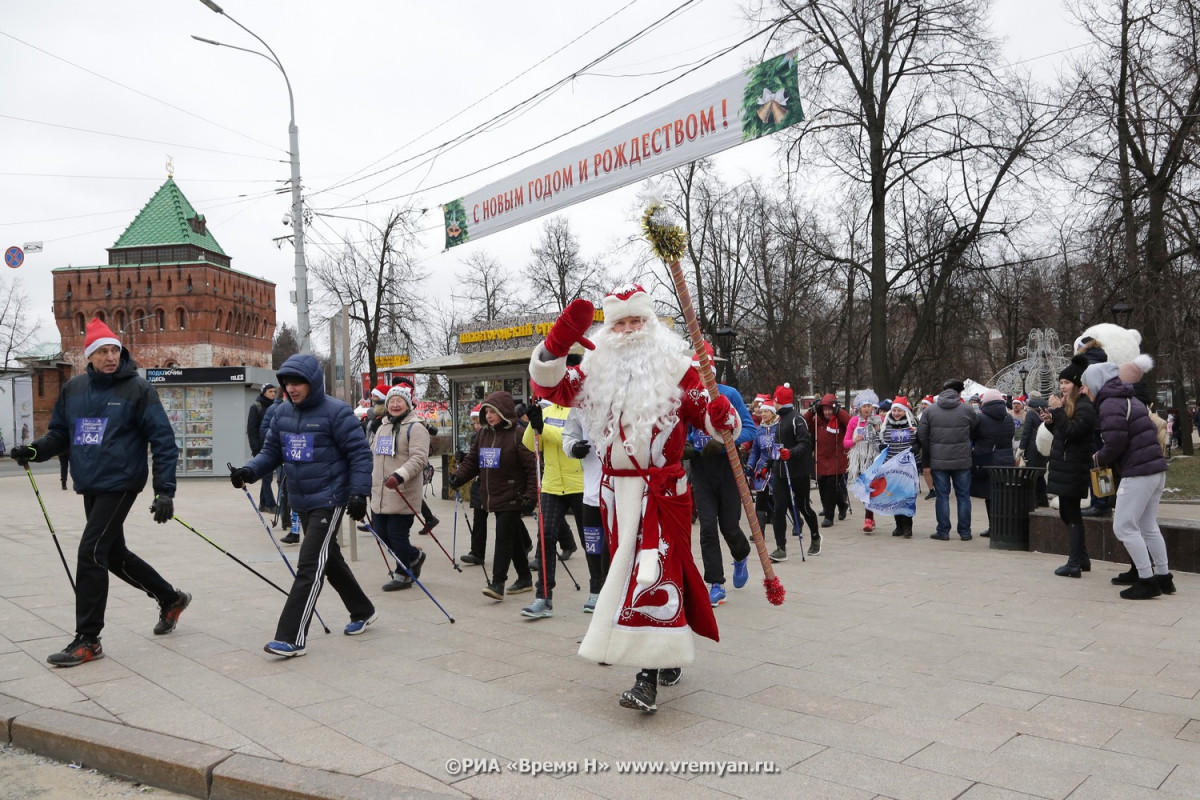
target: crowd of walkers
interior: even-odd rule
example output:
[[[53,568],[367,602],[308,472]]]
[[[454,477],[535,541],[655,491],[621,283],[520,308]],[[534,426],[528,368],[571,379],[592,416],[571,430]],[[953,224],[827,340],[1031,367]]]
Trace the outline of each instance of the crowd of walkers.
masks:
[[[745,507],[774,535],[768,562],[787,562],[793,535],[802,557],[822,554],[822,530],[854,515],[850,495],[870,499],[884,490],[877,475],[890,466],[907,471],[908,501],[886,507],[863,501],[862,531],[874,535],[879,513],[893,515],[892,536],[911,540],[920,473],[924,472],[936,519],[933,540],[991,535],[990,467],[1025,465],[1036,470],[1038,505],[1056,504],[1070,543],[1068,560],[1055,574],[1078,579],[1091,568],[1082,517],[1109,513],[1133,566],[1113,579],[1127,599],[1145,599],[1175,592],[1156,512],[1165,484],[1168,426],[1154,413],[1142,379],[1154,362],[1137,350],[1136,332],[1100,325],[1076,342],[1076,354],[1058,376],[1058,392],[1007,397],[992,388],[967,397],[965,383],[953,378],[919,402],[860,390],[847,410],[832,393],[801,404],[787,382],[748,402],[730,386],[704,383],[713,350],[698,350],[659,322],[645,289],[632,283],[605,295],[600,326],[591,303],[579,299],[565,309],[529,362],[533,402],[519,405],[507,391],[494,391],[471,411],[472,432],[447,479],[458,504],[466,486],[471,549],[458,560],[487,574],[483,594],[494,601],[533,591],[520,615],[534,620],[553,616],[556,578],[582,544],[589,588],[582,611],[593,615],[579,655],[594,662],[637,667],[634,686],[619,697],[622,706],[653,713],[658,687],[676,684],[696,654],[692,634],[719,639],[714,609],[728,601],[726,563],[734,589],[746,587],[753,548],[742,524]],[[303,655],[318,596],[327,579],[350,615],[343,633],[358,636],[379,618],[376,609],[342,556],[336,536],[345,513],[378,538],[389,575],[385,592],[418,586],[427,553],[412,542],[414,521],[427,533],[438,523],[424,502],[432,433],[416,414],[411,381],[375,387],[375,407],[361,423],[347,404],[325,394],[320,363],[310,355],[296,355],[277,370],[278,387],[265,384],[246,421],[253,457],[229,476],[261,512],[294,516],[298,525],[281,542],[299,544],[294,579],[266,652],[287,658]],[[87,371],[63,386],[46,436],[9,454],[20,463],[67,458],[87,516],[77,560],[76,637],[48,662],[65,668],[103,657],[100,641],[111,573],[157,600],[160,612],[154,634],[170,633],[192,600],[127,548],[122,523],[151,474],[143,453],[152,452],[155,521],[172,520],[177,444],[160,402],[115,334],[98,319],[87,330]],[[1114,467],[1116,492],[1095,491],[1093,471]],[[976,535],[972,522],[972,497],[982,499],[986,523]],[[691,558],[691,523],[699,522],[700,569]],[[488,521],[494,522],[491,566],[487,563]],[[256,503],[245,487],[263,481]],[[536,508],[535,535],[526,525]]]

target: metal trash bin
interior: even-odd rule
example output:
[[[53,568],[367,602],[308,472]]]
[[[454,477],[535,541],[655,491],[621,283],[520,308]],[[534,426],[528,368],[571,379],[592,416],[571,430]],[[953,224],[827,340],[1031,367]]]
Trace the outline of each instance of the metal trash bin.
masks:
[[[989,471],[991,498],[991,522],[990,549],[1029,551],[1029,514],[1036,508],[1036,484],[1038,475],[1044,471],[1039,468],[1004,466],[983,467]]]

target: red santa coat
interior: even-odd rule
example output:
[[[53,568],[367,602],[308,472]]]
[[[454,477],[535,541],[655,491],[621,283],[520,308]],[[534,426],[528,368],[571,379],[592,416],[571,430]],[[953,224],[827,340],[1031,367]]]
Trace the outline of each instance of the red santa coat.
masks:
[[[609,572],[579,651],[580,656],[599,663],[649,668],[690,666],[695,657],[693,633],[718,641],[719,634],[705,585],[691,555],[691,500],[681,456],[689,424],[711,430],[706,413],[708,396],[695,369],[690,367],[677,378],[683,394],[677,414],[679,421],[668,429],[655,428],[651,437],[632,458],[618,445],[602,454],[601,513],[612,556]],[[586,377],[580,368],[566,368],[564,359],[540,361],[540,345],[531,359],[530,372],[535,392],[560,405],[571,406]],[[637,583],[640,569],[658,569],[651,585]],[[639,561],[639,552],[658,550],[657,565]]]

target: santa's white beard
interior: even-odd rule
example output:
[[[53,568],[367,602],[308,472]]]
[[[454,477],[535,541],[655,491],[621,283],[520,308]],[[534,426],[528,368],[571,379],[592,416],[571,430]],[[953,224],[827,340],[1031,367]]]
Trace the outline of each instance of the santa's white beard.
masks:
[[[680,405],[681,391],[678,383],[690,362],[687,343],[656,320],[649,320],[642,330],[615,334],[610,326],[602,328],[590,337],[597,348],[586,353],[581,366],[586,377],[577,400],[577,405],[584,414],[590,439],[601,454],[614,444],[621,444],[621,426],[625,427],[624,450],[630,454],[636,454],[648,446],[653,428],[669,428],[677,422],[676,411]]]

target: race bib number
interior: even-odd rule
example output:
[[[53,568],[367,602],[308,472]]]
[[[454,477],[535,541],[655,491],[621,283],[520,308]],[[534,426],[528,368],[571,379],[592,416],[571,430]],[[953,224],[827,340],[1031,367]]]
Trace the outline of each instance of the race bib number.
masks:
[[[380,436],[376,438],[374,454],[378,455],[391,456],[395,456],[395,441],[393,437],[389,436]]]
[[[711,441],[713,437],[697,431],[695,435],[693,446],[698,450],[701,449]]]
[[[603,532],[601,527],[584,526],[583,531],[583,536],[585,548],[585,553],[592,555],[599,555],[601,552],[601,547]]]
[[[566,420],[563,418],[548,418],[544,420],[545,424],[560,428],[563,428]]]
[[[314,449],[313,436],[309,434],[284,434],[284,457],[286,461],[295,462],[312,462],[314,458]]]
[[[73,445],[98,445],[102,442],[109,418],[78,418],[76,421]]]
[[[493,447],[485,447],[479,449],[479,467],[485,469],[494,469],[499,468],[501,457],[501,448]]]

